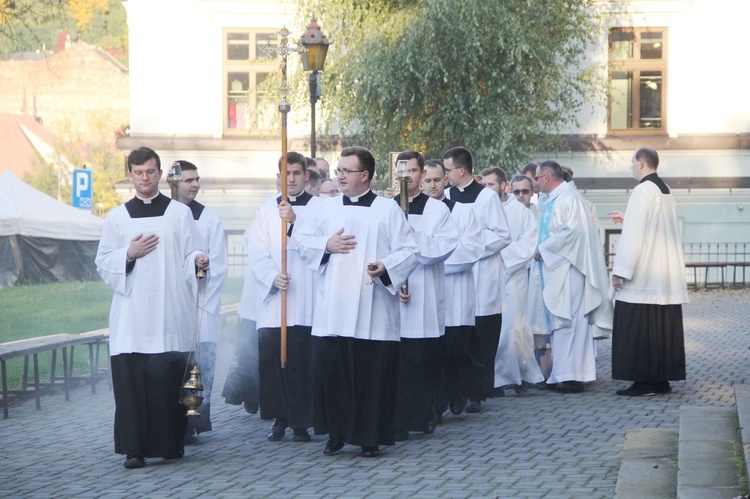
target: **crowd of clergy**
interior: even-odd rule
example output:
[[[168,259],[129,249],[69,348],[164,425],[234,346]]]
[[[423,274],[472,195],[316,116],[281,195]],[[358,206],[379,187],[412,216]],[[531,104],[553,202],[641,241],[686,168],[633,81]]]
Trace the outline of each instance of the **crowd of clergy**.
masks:
[[[278,160],[278,187],[285,167],[287,200],[276,194],[263,203],[245,234],[248,260],[240,305],[236,351],[222,394],[228,404],[238,404],[272,422],[266,439],[280,441],[309,442],[311,433],[328,436],[322,453],[333,456],[352,444],[363,457],[379,457],[382,447],[409,439],[410,433],[432,434],[448,415],[479,414],[486,399],[538,388],[563,394],[580,393],[596,379],[596,341],[613,337],[613,377],[634,383],[617,395],[640,396],[670,392],[669,381],[686,378],[681,306],[688,301],[674,199],[669,188],[657,175],[658,152],[642,147],[633,156],[631,170],[638,183],[625,213],[608,214],[624,226],[613,270],[608,270],[594,207],[577,190],[570,170],[553,161],[531,162],[510,179],[500,167],[489,167],[476,176],[473,155],[466,147],[452,147],[439,158],[426,160],[418,151],[403,151],[396,159],[398,177],[404,179],[398,195],[374,193],[375,157],[363,147],[346,147],[331,177],[328,162],[291,152]],[[115,452],[126,455],[125,468],[143,467],[146,457],[180,458],[195,436],[210,429],[210,397],[221,294],[227,259],[219,217],[195,200],[200,187],[196,166],[184,161],[180,203],[172,203],[150,185],[162,168],[149,156],[129,159],[128,166],[137,196],[108,217],[97,260],[101,275],[115,291],[111,316],[115,402]],[[183,382],[192,350],[207,367],[202,415],[171,425],[185,410],[149,400],[152,378]],[[175,338],[169,303],[175,301],[172,312],[199,310],[200,347]],[[163,317],[134,313],[135,307],[159,303]],[[154,425],[143,413],[165,412],[163,421]],[[202,288],[194,273],[199,268],[209,271]],[[172,286],[180,287],[180,296],[164,292]]]

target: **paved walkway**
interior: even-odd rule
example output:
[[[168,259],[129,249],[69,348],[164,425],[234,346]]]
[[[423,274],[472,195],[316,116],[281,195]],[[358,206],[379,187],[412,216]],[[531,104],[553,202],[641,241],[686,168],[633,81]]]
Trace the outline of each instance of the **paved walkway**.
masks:
[[[631,399],[614,396],[614,391],[628,384],[610,380],[610,341],[599,343],[598,380],[582,394],[567,395],[533,390],[524,395],[490,400],[480,415],[447,416],[434,435],[418,437],[385,449],[380,459],[360,459],[357,448],[348,446],[335,457],[322,455],[325,436],[313,437],[312,443],[269,443],[264,438],[270,424],[246,413],[242,407],[226,405],[219,396],[227,364],[222,362],[212,406],[214,431],[199,436],[199,443],[186,449],[186,458],[176,461],[149,460],[147,468],[128,471],[122,467],[123,458],[113,453],[112,433],[113,399],[105,384],[99,384],[95,396],[85,387],[74,390],[68,403],[61,394],[44,396],[41,411],[34,410],[33,399],[11,408],[10,419],[0,421],[0,495],[11,497],[377,497],[613,497],[626,429],[654,427],[678,428],[680,404],[733,406],[733,384],[750,383],[749,349],[750,292],[691,292],[691,303],[685,307],[686,344],[689,381],[674,383],[675,392],[667,396]]]

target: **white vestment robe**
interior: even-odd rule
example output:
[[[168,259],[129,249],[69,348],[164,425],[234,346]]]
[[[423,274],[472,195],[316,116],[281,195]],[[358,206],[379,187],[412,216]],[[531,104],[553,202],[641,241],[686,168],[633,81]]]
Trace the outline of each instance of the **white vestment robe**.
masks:
[[[685,266],[674,196],[670,193],[665,195],[654,182],[646,181],[638,184],[633,190],[627,205],[626,216],[615,257],[612,274],[625,279],[622,289],[616,293],[616,300],[625,302],[664,305],[689,303],[685,273]]]
[[[109,320],[110,328],[110,355],[115,356],[124,353],[144,353],[187,352],[192,350],[195,331],[195,256],[203,251],[202,239],[189,208],[176,201],[170,201],[163,216],[131,218],[124,204],[114,208],[107,216],[102,233],[96,259],[97,271],[107,285],[114,290]],[[158,236],[159,240],[155,250],[136,260],[132,272],[126,273],[127,251],[132,239],[139,234]]]
[[[470,205],[455,202],[451,212],[451,216],[460,233],[459,243],[454,251],[445,262],[446,282],[445,305],[445,323],[446,327],[475,326],[475,294],[474,267],[484,252],[484,247],[482,229]]]
[[[410,199],[408,220],[419,248],[419,264],[408,278],[410,302],[400,304],[401,322],[401,338],[435,338],[445,335],[445,274],[444,261],[455,251],[459,235],[448,208],[445,204],[422,193]]]
[[[221,296],[228,268],[228,259],[225,235],[223,225],[219,216],[215,211],[204,206],[200,216],[195,220],[202,238],[202,244],[210,258],[210,269],[207,273],[204,283],[200,284],[206,288],[200,293],[199,300],[201,308],[200,342],[214,342],[218,341],[220,325]]]
[[[470,184],[461,188],[453,187],[446,191],[446,197],[452,200],[470,205],[482,229],[484,252],[481,259],[475,264],[474,271],[476,298],[475,316],[487,316],[501,314],[505,307],[503,275],[503,264],[500,251],[511,242],[510,232],[506,216],[497,193],[472,180]]]
[[[282,223],[278,209],[279,196],[274,195],[266,200],[259,209],[249,230],[248,245],[248,265],[258,286],[256,314],[257,328],[281,328],[281,293],[274,285],[274,279],[281,271],[281,251]],[[317,281],[317,273],[307,267],[300,255],[297,242],[294,238],[287,238],[287,273],[292,276],[287,294],[287,325],[292,326],[311,326],[315,304],[315,292]],[[297,198],[288,197],[297,218],[293,231],[302,224],[318,204],[322,203],[321,199],[302,192],[298,198],[310,198],[305,205],[294,204]]]
[[[511,195],[507,195],[503,206],[509,222],[512,241],[501,253],[505,268],[505,284],[507,309],[504,314],[500,338],[495,361],[495,387],[502,387],[508,385],[521,385],[523,381],[534,384],[545,380],[534,356],[534,340],[526,310],[526,297],[528,293],[528,264],[532,261],[537,242],[537,234],[536,221],[531,211]]]
[[[546,321],[548,330],[552,332],[553,369],[548,382],[553,383],[572,380],[579,381],[593,381],[595,377],[595,365],[593,353],[593,339],[606,336],[612,331],[613,305],[607,294],[609,282],[603,250],[595,223],[589,209],[574,186],[563,182],[545,198],[540,206],[539,242],[542,294],[546,314],[541,317],[530,317],[534,321]]]
[[[309,268],[320,273],[316,296],[316,307],[313,323],[312,336],[337,336],[368,340],[400,341],[400,320],[398,290],[419,263],[419,249],[404,214],[392,199],[381,198],[369,191],[357,197],[340,196],[323,200],[309,216],[296,225],[292,237],[299,245],[298,251]],[[343,235],[354,235],[357,246],[348,253],[327,253],[326,245],[330,237],[343,228]],[[375,278],[375,285],[369,285],[370,279],[366,272],[367,265],[381,260],[385,267],[388,277]]]

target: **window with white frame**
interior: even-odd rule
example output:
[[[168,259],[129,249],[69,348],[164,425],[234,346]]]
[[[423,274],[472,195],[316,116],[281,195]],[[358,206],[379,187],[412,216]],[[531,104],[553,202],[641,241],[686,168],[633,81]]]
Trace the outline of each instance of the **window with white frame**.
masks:
[[[224,132],[228,135],[238,135],[268,131],[277,127],[276,107],[266,98],[269,93],[271,75],[278,69],[278,63],[275,57],[267,55],[264,50],[267,44],[276,45],[277,35],[275,31],[268,31],[245,29],[225,29],[224,34]]]
[[[611,28],[609,39],[609,61],[610,65],[609,80],[611,92],[609,103],[609,132],[614,134],[623,133],[664,133],[666,129],[666,97],[665,92],[667,60],[667,28]]]

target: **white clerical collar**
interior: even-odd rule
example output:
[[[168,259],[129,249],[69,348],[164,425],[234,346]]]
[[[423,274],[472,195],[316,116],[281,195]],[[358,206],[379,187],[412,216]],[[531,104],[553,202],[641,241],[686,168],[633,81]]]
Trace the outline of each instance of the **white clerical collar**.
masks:
[[[364,196],[369,193],[371,189],[368,188],[365,192],[355,197],[356,196],[348,196],[351,202],[353,203],[357,203],[362,196]]]
[[[412,203],[416,197],[418,197],[420,193],[419,193],[414,196],[410,196],[409,199],[409,203]]]
[[[159,196],[160,193],[158,191],[157,194],[152,197],[148,198],[143,198],[137,195],[136,193],[136,198],[140,200],[145,204],[151,204],[154,199]]]
[[[441,198],[437,199],[440,201],[444,201],[446,198],[445,194],[443,194]]]
[[[473,179],[468,183],[462,187],[457,187],[460,192],[464,192],[464,190],[471,186],[471,184],[475,182],[475,180]]]
[[[288,199],[291,202],[296,202],[298,196],[287,195]]]

